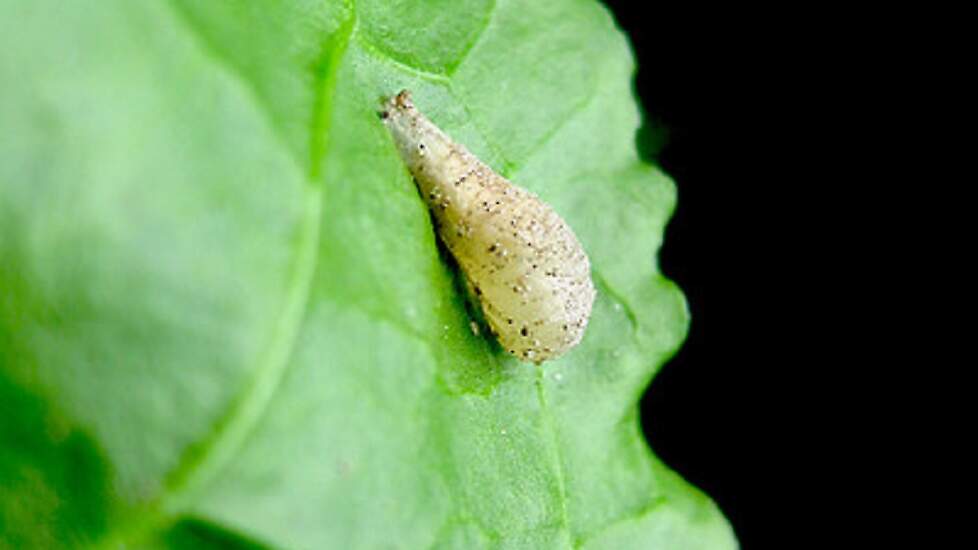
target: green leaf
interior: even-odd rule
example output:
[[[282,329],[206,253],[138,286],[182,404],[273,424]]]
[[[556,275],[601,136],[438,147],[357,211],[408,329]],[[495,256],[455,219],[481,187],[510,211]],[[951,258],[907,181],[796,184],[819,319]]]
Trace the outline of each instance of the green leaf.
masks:
[[[602,6],[584,1],[443,0],[423,2],[293,0],[199,2],[188,0],[69,2],[0,0],[0,407],[0,547],[85,546],[347,548],[621,548],[726,549],[737,544],[715,506],[653,457],[639,427],[635,403],[659,366],[679,347],[689,319],[681,291],[659,274],[654,257],[676,198],[671,180],[639,159],[633,144],[640,117],[629,88],[634,66],[625,39]],[[438,246],[429,216],[376,113],[379,101],[404,87],[429,117],[504,175],[539,194],[567,219],[590,253],[599,294],[585,341],[564,358],[538,367],[520,363],[469,327],[470,316],[453,266]]]

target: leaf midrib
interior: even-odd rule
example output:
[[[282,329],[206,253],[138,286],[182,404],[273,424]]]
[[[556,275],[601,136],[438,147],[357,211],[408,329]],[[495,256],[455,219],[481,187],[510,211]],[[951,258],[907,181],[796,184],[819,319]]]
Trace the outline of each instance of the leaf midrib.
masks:
[[[200,51],[241,86],[257,112],[262,113],[286,154],[307,176],[301,201],[303,207],[298,242],[291,267],[291,277],[284,302],[267,346],[259,357],[258,364],[244,391],[237,397],[206,440],[196,447],[193,454],[185,454],[179,465],[172,471],[162,492],[154,501],[140,508],[139,515],[126,527],[109,532],[92,546],[109,548],[128,542],[142,541],[171,525],[183,514],[202,488],[219,473],[238,450],[263,416],[287,369],[308,304],[319,256],[318,252],[322,218],[323,192],[321,165],[328,146],[332,104],[339,62],[350,41],[354,21],[351,15],[338,29],[339,40],[331,44],[330,62],[325,72],[316,79],[317,88],[310,139],[310,160],[307,167],[288,145],[270,110],[248,78],[213,46],[190,18],[168,0],[162,2],[171,13],[174,21],[195,40]]]
[[[324,186],[318,181],[330,131],[332,99],[339,62],[349,41],[352,18],[341,25],[331,51],[326,52],[331,61],[323,74],[317,76],[310,137],[310,160],[304,170],[306,178],[302,201],[303,209],[298,244],[291,268],[292,276],[288,286],[285,300],[266,348],[259,357],[257,366],[245,389],[233,403],[211,434],[197,449],[193,456],[187,457],[171,474],[163,494],[159,499],[161,511],[171,516],[179,515],[194,498],[197,492],[221,470],[239,449],[265,412],[287,369],[307,307],[317,264]],[[176,19],[201,43],[201,49],[247,90],[257,110],[264,112],[274,127],[274,117],[244,74],[213,47],[192,21],[170,3],[165,2],[176,15]],[[305,164],[298,159],[283,140],[282,145],[296,164],[301,167]]]

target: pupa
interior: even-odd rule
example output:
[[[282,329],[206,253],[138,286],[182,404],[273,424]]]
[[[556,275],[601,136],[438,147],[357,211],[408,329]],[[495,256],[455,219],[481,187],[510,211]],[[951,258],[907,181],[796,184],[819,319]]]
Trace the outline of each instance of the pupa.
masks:
[[[553,209],[534,194],[508,181],[437,127],[414,106],[409,91],[404,90],[384,102],[380,115],[431,213],[440,238],[457,262],[491,329],[504,349],[521,360],[538,363],[561,356],[581,341],[589,320],[595,296],[588,257],[571,228]]]

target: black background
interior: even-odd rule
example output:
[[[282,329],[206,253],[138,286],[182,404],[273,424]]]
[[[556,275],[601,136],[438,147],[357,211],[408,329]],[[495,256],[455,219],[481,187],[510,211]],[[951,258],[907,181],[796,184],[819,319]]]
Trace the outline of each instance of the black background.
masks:
[[[634,91],[645,111],[645,122],[636,139],[641,153],[673,177],[678,187],[678,205],[658,257],[662,271],[685,291],[692,317],[689,336],[680,351],[658,374],[641,402],[643,428],[655,453],[686,479],[712,497],[731,522],[743,549],[786,547],[778,539],[801,496],[819,490],[806,483],[797,459],[810,452],[798,444],[800,435],[813,446],[816,442],[798,411],[807,407],[814,383],[806,379],[811,359],[801,339],[805,329],[797,314],[809,305],[795,280],[800,267],[795,250],[806,245],[791,234],[806,203],[807,176],[791,156],[802,146],[796,129],[811,127],[812,102],[794,101],[800,60],[778,49],[785,43],[748,12],[724,13],[715,8],[683,11],[640,2],[606,1],[634,48],[637,70]]]

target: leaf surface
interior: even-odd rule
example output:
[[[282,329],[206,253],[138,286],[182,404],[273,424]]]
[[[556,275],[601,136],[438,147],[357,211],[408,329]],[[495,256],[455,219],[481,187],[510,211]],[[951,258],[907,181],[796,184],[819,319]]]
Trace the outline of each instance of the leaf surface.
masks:
[[[94,546],[344,548],[736,548],[731,531],[712,503],[655,459],[641,435],[635,404],[659,366],[680,346],[689,320],[682,293],[658,272],[654,257],[676,198],[671,180],[638,158],[633,141],[640,117],[629,88],[634,66],[626,41],[602,7],[587,1],[324,2],[320,0],[196,2],[189,0],[75,2],[1,0],[0,30],[0,304],[0,546],[90,545]],[[505,176],[540,195],[565,217],[591,255],[598,298],[585,341],[565,358],[536,367],[517,362],[484,336],[474,334],[457,272],[438,244],[427,212],[376,113],[380,100],[404,88],[430,118]]]

